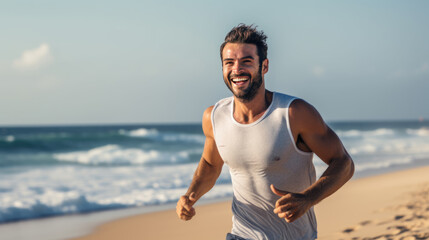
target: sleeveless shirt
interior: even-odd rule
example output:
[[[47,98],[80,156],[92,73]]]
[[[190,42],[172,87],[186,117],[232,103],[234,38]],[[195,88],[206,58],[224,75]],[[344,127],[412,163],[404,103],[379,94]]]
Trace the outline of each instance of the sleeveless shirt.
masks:
[[[233,97],[223,99],[216,103],[211,114],[214,137],[220,155],[229,168],[233,187],[233,200],[232,204],[233,222],[231,233],[246,239],[315,239],[317,235],[317,225],[313,207],[302,216],[293,222],[288,223],[273,212],[276,201],[280,198],[271,191],[270,187],[271,183],[278,189],[296,193],[304,190],[315,182],[315,170],[312,162],[313,154],[301,151],[295,145],[289,123],[288,107],[296,97],[274,92],[272,102],[261,118],[251,124],[240,124],[233,118],[234,104]]]

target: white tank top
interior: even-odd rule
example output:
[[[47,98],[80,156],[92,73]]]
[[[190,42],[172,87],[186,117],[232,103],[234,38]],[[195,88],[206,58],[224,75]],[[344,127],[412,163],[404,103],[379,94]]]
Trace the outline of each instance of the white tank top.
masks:
[[[234,194],[232,205],[233,219],[233,225],[231,233],[246,239],[315,239],[317,235],[317,225],[313,208],[292,223],[288,223],[273,213],[275,203],[280,197],[270,191],[270,183],[279,189],[292,192],[301,192],[315,182],[315,170],[312,161],[313,154],[301,151],[295,145],[289,124],[288,111],[289,106],[295,98],[291,96],[274,92],[272,102],[262,117],[250,124],[240,124],[233,117],[234,102],[232,97],[220,100],[213,109],[211,117],[214,136],[219,153],[223,160],[229,166]]]

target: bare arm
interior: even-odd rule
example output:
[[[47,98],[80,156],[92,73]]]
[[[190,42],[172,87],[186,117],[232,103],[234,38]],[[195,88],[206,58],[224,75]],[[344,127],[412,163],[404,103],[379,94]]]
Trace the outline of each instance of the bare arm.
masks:
[[[308,188],[300,193],[291,193],[275,189],[272,185],[273,192],[283,197],[277,201],[275,211],[281,218],[285,218],[287,222],[292,222],[304,214],[310,208],[335,192],[351,178],[354,172],[354,165],[352,160],[338,137],[325,123],[320,115],[314,107],[302,100],[296,100],[291,105],[289,113],[291,128],[295,141],[302,150],[311,151],[315,153],[322,160],[329,166],[320,178]]]
[[[198,199],[202,197],[206,193],[213,187],[221,172],[223,164],[223,161],[218,152],[214,138],[211,120],[211,112],[214,107],[210,107],[205,110],[203,117],[203,131],[206,138],[202,157],[194,174],[193,179],[185,195],[180,198],[177,204],[176,211],[179,217],[183,220],[190,220],[195,214],[195,209],[192,207]]]

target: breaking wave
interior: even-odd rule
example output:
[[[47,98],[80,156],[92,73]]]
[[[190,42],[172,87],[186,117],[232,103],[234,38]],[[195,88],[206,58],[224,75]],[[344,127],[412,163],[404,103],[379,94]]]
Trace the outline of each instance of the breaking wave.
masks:
[[[190,154],[198,152],[198,150],[186,151],[187,150],[172,153],[153,150],[146,151],[138,148],[128,148],[124,149],[117,145],[105,145],[105,146],[94,148],[87,151],[79,151],[54,154],[53,157],[60,161],[73,162],[88,165],[125,165],[129,164],[134,165],[142,165],[152,163],[158,164],[173,163],[182,163],[191,161]]]

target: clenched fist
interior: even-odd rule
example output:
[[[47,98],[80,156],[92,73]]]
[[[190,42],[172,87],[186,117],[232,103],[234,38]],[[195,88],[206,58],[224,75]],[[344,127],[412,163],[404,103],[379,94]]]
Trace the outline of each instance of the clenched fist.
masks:
[[[176,212],[179,218],[186,221],[190,220],[196,213],[194,208],[193,207],[193,206],[197,200],[194,192],[192,192],[189,196],[185,195],[181,196],[182,197],[178,200],[176,208]]]
[[[306,195],[299,193],[295,193],[284,191],[277,189],[271,184],[271,189],[273,193],[281,197],[281,198],[276,201],[274,212],[281,218],[284,218],[286,222],[292,222],[294,221],[303,215],[313,206],[313,202]]]

